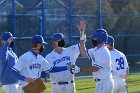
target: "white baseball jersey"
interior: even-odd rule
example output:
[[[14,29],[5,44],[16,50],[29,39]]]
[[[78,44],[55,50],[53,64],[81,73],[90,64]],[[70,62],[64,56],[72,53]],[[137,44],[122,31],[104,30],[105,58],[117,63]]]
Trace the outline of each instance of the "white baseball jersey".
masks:
[[[90,59],[92,59],[92,66],[96,66],[96,67],[100,68],[99,71],[95,72],[93,72],[93,78],[100,79],[104,79],[111,78],[112,77],[111,72],[112,68],[111,70],[111,60],[110,53],[107,47],[108,46],[103,45],[105,46],[103,46],[99,48],[95,47],[94,49],[89,49],[87,52]]]
[[[79,44],[75,45],[74,45],[67,48],[63,48],[63,50],[60,54],[58,53],[54,50],[45,57],[47,61],[54,65],[59,67],[63,66],[67,66],[69,64],[75,64],[76,60],[78,57],[80,53],[79,46]],[[50,73],[50,77],[52,85],[54,83],[61,82],[65,82],[69,81],[74,80],[74,75],[69,72],[71,71],[65,70],[67,71],[63,71],[54,73]]]
[[[51,65],[46,61],[44,57],[38,54],[36,57],[31,51],[29,51],[27,52],[20,57],[19,58],[18,62],[15,64],[14,69],[18,70],[22,75],[28,78],[36,78],[40,77],[42,71],[48,71],[52,69],[52,65]],[[22,81],[21,80],[21,84],[26,85],[27,83],[28,82]]]
[[[126,85],[124,77],[125,77],[126,73],[126,72],[128,69],[128,65],[127,60],[125,55],[119,51],[115,49],[111,51],[110,50],[111,58],[111,59],[113,71],[112,73],[113,73],[114,84],[113,93],[127,93]]]
[[[112,65],[113,71],[113,77],[117,77],[124,78],[126,74],[126,70],[128,70],[128,65],[126,57],[123,53],[115,49],[111,51],[110,50],[111,58]]]

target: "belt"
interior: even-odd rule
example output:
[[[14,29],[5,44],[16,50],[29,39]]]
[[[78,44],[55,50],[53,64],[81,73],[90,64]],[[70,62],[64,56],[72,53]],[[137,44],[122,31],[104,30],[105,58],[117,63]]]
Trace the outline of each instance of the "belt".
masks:
[[[64,82],[52,83],[55,84],[62,85],[72,83],[74,83],[73,79],[72,81],[68,82]]]
[[[95,82],[102,80],[100,79],[95,79]]]

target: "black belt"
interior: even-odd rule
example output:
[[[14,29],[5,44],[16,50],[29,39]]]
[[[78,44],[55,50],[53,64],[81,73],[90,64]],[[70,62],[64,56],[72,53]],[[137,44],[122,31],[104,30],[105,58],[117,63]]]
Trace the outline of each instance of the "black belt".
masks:
[[[102,80],[100,79],[95,79],[95,82]]]
[[[62,85],[72,83],[74,83],[74,81],[69,81],[71,82],[64,82],[52,83],[55,84]]]

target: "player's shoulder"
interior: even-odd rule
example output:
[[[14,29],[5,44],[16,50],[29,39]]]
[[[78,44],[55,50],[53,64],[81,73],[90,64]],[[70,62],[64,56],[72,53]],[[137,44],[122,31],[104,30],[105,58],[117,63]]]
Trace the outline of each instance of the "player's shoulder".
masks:
[[[19,60],[26,61],[29,59],[31,58],[29,57],[31,57],[29,52],[30,51],[26,52],[19,57]]]
[[[54,50],[53,50],[45,56],[45,58],[49,58],[55,54]]]
[[[44,57],[40,54],[38,54],[38,57],[44,59]]]
[[[92,48],[88,49],[88,51],[96,51],[97,49],[97,47]]]
[[[123,53],[120,51],[116,49],[115,48],[114,50],[109,52],[114,53],[124,56],[125,56],[124,53]]]
[[[66,48],[67,49],[73,49],[81,46],[78,44],[74,44],[76,45],[72,45]]]
[[[95,47],[96,48],[91,48],[86,51],[90,54],[93,53],[94,53],[97,48]]]
[[[114,50],[122,55],[123,55],[125,54],[120,51],[116,49]]]
[[[26,52],[19,57],[21,58],[26,58],[30,57],[30,54],[28,50],[27,52]]]

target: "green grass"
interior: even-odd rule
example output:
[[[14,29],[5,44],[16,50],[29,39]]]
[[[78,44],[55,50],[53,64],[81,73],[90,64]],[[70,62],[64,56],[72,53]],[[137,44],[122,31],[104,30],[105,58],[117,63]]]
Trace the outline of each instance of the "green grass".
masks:
[[[95,87],[95,83],[93,79],[85,79],[81,80],[77,80],[75,81],[76,83],[76,87],[77,93],[94,93]],[[128,88],[129,93],[134,92],[140,93],[140,74],[135,75],[137,74],[133,75],[129,75],[129,77],[127,78],[129,78],[127,82]],[[50,89],[51,87],[49,83],[46,83],[46,85],[47,89],[46,89],[45,93],[50,93]],[[0,93],[3,93],[2,90],[3,89],[0,89]]]

